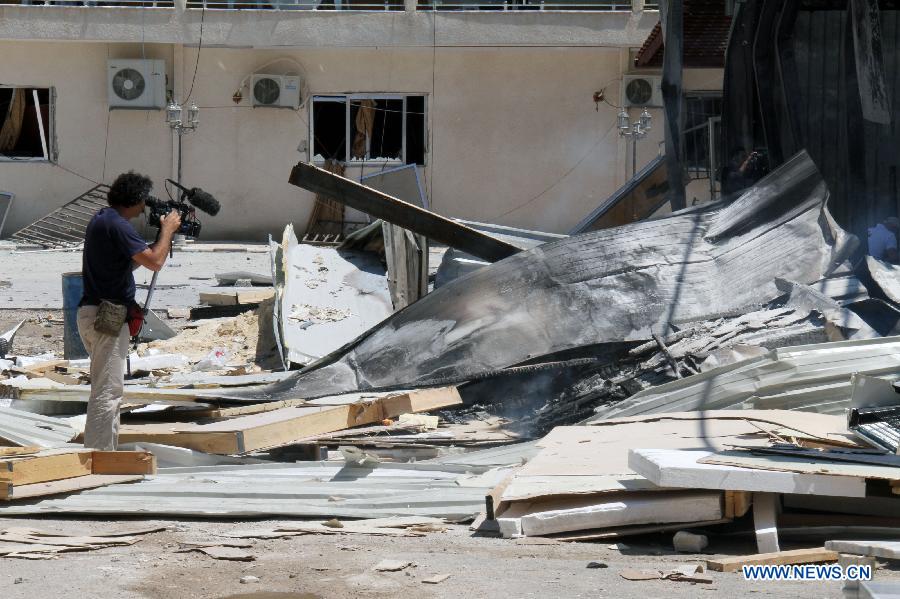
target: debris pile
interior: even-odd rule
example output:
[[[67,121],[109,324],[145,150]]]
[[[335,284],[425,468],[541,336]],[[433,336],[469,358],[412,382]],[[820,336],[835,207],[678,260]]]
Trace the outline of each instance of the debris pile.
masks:
[[[79,445],[89,393],[89,361],[16,355],[14,329],[5,336],[0,397],[0,517],[41,514],[231,518],[314,518],[314,522],[279,523],[263,531],[233,531],[225,541],[183,543],[179,550],[224,560],[253,561],[248,539],[310,535],[414,537],[445,531],[449,522],[470,521],[477,533],[539,542],[597,541],[651,533],[669,535],[674,551],[702,554],[728,537],[751,538],[746,555],[668,570],[636,568],[619,572],[628,581],[662,580],[708,584],[711,572],[728,572],[748,564],[802,564],[898,556],[895,544],[863,540],[874,528],[896,532],[900,522],[900,394],[900,338],[892,267],[858,259],[858,240],[835,224],[826,207],[828,191],[810,157],[802,152],[731,203],[697,207],[664,218],[567,237],[541,238],[539,234],[458,223],[307,165],[297,169],[291,182],[320,190],[332,185],[399,228],[452,245],[455,252],[480,258],[404,308],[404,278],[389,270],[407,262],[398,255],[387,257],[387,271],[376,252],[299,244],[291,226],[272,250],[272,276],[236,271],[216,275],[221,290],[200,293],[196,305],[168,310],[178,334],[139,345],[131,356],[117,452],[95,452]],[[47,554],[106,546],[105,538],[39,542],[48,535],[11,529],[0,533],[0,555],[38,559]],[[374,571],[402,571],[411,562],[385,560]],[[782,551],[786,541],[808,545]]]

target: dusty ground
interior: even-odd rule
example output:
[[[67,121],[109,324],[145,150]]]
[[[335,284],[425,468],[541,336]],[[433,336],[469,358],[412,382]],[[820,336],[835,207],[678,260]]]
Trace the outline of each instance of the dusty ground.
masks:
[[[51,351],[61,358],[63,351],[63,310],[7,309],[0,308],[0,333],[6,332],[23,320],[27,321],[15,336],[11,355],[39,355]]]
[[[144,598],[157,599],[255,597],[305,598],[406,597],[464,598],[587,597],[693,598],[698,597],[841,597],[840,582],[768,583],[746,581],[737,573],[709,573],[713,584],[694,584],[670,581],[626,581],[618,573],[627,568],[667,568],[702,562],[707,556],[673,554],[667,536],[632,538],[621,551],[605,543],[542,545],[524,545],[508,540],[472,537],[467,527],[456,526],[446,533],[434,533],[422,538],[385,538],[369,536],[309,536],[257,541],[249,551],[257,558],[253,563],[218,561],[198,553],[176,553],[182,541],[209,541],[230,530],[271,529],[273,522],[225,522],[95,521],[34,519],[0,519],[0,527],[26,526],[72,533],[111,531],[160,524],[171,526],[173,530],[147,535],[134,546],[71,554],[47,561],[0,559],[0,598],[20,599],[41,597]],[[371,568],[382,559],[410,561],[416,565],[401,572],[376,573]],[[734,554],[747,552],[751,542],[713,540],[713,549]],[[449,573],[452,577],[436,585],[422,583],[423,578]],[[900,579],[899,572],[879,570],[875,579]],[[258,576],[259,583],[240,584],[241,576]],[[606,568],[587,568],[591,561],[607,564]]]

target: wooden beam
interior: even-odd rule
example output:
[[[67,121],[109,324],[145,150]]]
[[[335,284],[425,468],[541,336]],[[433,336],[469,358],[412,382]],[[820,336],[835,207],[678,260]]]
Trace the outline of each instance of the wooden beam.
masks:
[[[383,415],[381,419],[397,417],[405,413],[415,413],[431,411],[461,404],[462,399],[456,387],[439,387],[441,388],[421,389],[382,398],[380,402],[383,408]]]
[[[385,418],[395,417],[403,413],[423,412],[458,405],[463,401],[454,387],[418,390],[390,396],[339,404],[339,397],[314,400],[305,405],[289,407],[208,424],[159,424],[124,426],[120,430],[119,441],[123,443],[136,442],[150,442],[189,448],[208,453],[235,455],[287,445],[302,439],[346,429],[380,422]]]
[[[93,474],[114,475],[134,474],[151,475],[156,474],[157,470],[156,458],[153,454],[143,451],[94,451],[92,455],[92,467],[91,471]]]
[[[92,474],[92,455],[90,450],[50,450],[34,456],[13,457],[0,460],[0,481],[16,486],[72,478]]]
[[[291,184],[328,197],[378,218],[491,262],[501,260],[519,252],[519,248],[429,211],[376,190],[309,164],[300,162],[294,167],[289,180]]]
[[[838,553],[821,548],[805,549],[782,551],[727,558],[721,558],[707,561],[707,568],[712,571],[723,572],[732,572],[739,571],[743,565],[782,565],[815,563],[834,562],[838,560]]]
[[[739,518],[745,515],[749,510],[752,504],[752,493],[741,491],[737,491],[725,490],[725,510],[727,518]]]

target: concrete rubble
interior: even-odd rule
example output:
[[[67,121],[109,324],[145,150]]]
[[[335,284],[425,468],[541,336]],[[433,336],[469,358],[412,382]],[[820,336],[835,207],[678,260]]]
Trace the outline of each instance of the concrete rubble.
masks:
[[[617,574],[630,584],[660,581],[707,585],[742,565],[836,563],[840,559],[900,559],[894,538],[900,526],[900,462],[896,456],[900,343],[895,267],[874,260],[858,261],[856,238],[839,228],[827,210],[828,190],[808,155],[800,153],[733,202],[693,208],[667,217],[565,237],[472,223],[431,222],[431,228],[465,226],[481,251],[498,238],[513,255],[496,262],[448,249],[428,295],[395,313],[382,257],[362,242],[352,249],[302,244],[288,225],[280,242],[226,254],[254,259],[223,261],[221,273],[184,257],[164,303],[174,336],[138,345],[130,358],[118,452],[94,452],[79,443],[90,389],[89,359],[64,359],[52,351],[17,352],[30,327],[53,322],[39,318],[12,327],[0,368],[0,518],[61,516],[285,520],[256,530],[233,529],[221,538],[180,542],[178,551],[227,562],[255,562],[260,555],[254,540],[314,535],[413,538],[442,534],[464,522],[474,534],[530,544],[599,543],[654,534],[698,563],[673,568],[627,568]],[[154,528],[78,537],[10,526],[0,531],[0,557],[37,560],[138,542]],[[413,570],[412,560],[385,559],[370,569],[378,574]],[[740,557],[703,557],[736,538],[744,548]],[[439,585],[457,574],[437,573],[421,582]],[[385,217],[405,210],[401,201],[391,198]],[[210,255],[197,243],[193,255]]]

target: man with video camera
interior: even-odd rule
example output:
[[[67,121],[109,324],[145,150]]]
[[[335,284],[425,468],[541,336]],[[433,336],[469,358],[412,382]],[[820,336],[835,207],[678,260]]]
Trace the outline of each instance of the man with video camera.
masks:
[[[141,265],[155,272],[161,271],[168,255],[173,237],[181,225],[181,216],[175,209],[161,219],[159,239],[149,246],[128,221],[143,213],[153,182],[147,177],[130,171],[117,176],[108,193],[109,207],[104,207],[93,216],[86,229],[83,254],[83,274],[84,291],[77,314],[78,331],[91,358],[90,371],[91,387],[84,438],[85,447],[103,450],[116,450],[118,437],[119,411],[124,391],[124,377],[130,333],[135,326],[139,328],[143,318],[143,311],[135,302],[136,287],[132,271]]]

